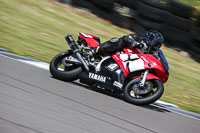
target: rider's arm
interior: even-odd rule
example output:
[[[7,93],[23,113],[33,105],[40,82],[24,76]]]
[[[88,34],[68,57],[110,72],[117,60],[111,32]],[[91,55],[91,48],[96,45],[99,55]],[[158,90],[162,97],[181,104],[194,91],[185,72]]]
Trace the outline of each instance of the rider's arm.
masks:
[[[132,48],[138,47],[139,43],[141,40],[140,36],[137,34],[130,34],[126,36],[123,36],[121,39],[123,40],[123,44],[126,46],[130,46]]]

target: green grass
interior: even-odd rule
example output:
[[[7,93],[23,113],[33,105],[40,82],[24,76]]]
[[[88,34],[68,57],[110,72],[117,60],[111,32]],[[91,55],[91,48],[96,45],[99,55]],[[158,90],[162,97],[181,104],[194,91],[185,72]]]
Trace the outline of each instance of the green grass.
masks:
[[[105,20],[100,19],[87,11],[82,10],[73,8],[66,4],[61,4],[53,0],[0,0],[0,47],[6,48],[18,54],[36,58],[44,61],[48,62],[58,53],[67,49],[68,47],[65,41],[64,37],[66,34],[70,34],[77,38],[79,31],[93,34],[99,36],[103,42],[115,36],[118,37],[131,33],[129,30],[123,29],[112,25]],[[167,57],[171,69],[169,81],[165,85],[165,93],[161,99],[168,102],[173,103],[177,105],[181,108],[200,113],[200,64],[188,57],[183,57],[177,52],[171,49],[163,47],[163,50]]]
[[[0,0],[0,46],[20,52],[26,55],[39,58],[45,61],[49,61],[56,53],[67,48],[67,45],[64,38],[64,35],[71,34],[77,38],[77,36],[80,31],[85,32],[89,32],[96,35],[101,36],[103,40],[108,39],[113,36],[120,36],[129,32],[126,31],[99,20],[97,17],[87,16],[87,14],[78,10],[72,12],[73,8],[69,7],[70,6],[60,4],[54,1],[43,0],[39,1],[33,0]]]
[[[200,91],[200,64],[192,60],[192,59],[180,56],[178,53],[169,51],[165,49],[164,48],[164,52],[167,57],[170,67],[170,77],[168,81],[165,86],[166,89],[164,95],[161,99],[165,101],[174,103],[180,107],[187,110],[200,113],[200,95],[199,97]]]
[[[200,0],[178,0],[181,2],[185,4],[191,5],[192,6],[199,10],[200,10]]]

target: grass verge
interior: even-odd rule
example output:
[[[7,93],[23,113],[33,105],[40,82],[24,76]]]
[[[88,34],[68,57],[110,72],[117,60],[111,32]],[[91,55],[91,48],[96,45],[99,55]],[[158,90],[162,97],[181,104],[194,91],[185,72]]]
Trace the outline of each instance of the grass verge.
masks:
[[[200,0],[178,0],[181,2],[185,4],[193,6],[195,8],[200,11]]]
[[[64,35],[68,34],[72,35],[77,38],[79,31],[93,34],[101,37],[102,42],[109,39],[113,37],[120,37],[125,34],[129,34],[131,32],[129,30],[123,29],[115,26],[104,20],[100,19],[94,15],[89,12],[74,8],[66,4],[61,4],[53,0],[0,0],[0,47],[6,48],[19,54],[39,59],[48,62],[58,53],[68,48],[66,43],[64,39]],[[200,113],[200,64],[194,61],[188,57],[182,56],[177,52],[171,49],[163,47],[162,49],[167,57],[171,69],[169,81],[165,85],[165,92],[161,100],[176,104],[181,108],[191,111],[195,112]]]

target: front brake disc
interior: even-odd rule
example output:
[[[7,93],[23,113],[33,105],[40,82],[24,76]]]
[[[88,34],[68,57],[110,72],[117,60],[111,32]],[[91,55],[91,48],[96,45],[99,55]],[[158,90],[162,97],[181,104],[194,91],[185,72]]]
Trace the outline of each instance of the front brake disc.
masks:
[[[146,81],[144,86],[140,86],[139,84],[134,84],[132,90],[136,93],[134,94],[139,94],[140,95],[150,93],[148,92],[152,91],[153,87],[153,85],[150,81]]]

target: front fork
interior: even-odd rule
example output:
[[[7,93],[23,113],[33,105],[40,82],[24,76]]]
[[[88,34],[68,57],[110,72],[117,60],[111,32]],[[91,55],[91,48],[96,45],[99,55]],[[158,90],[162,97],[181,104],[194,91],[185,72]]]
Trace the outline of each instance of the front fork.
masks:
[[[65,39],[68,43],[68,44],[75,55],[80,61],[83,65],[86,70],[89,71],[89,68],[85,61],[83,59],[80,53],[79,54],[79,49],[75,41],[71,35],[67,35],[66,34]]]
[[[140,83],[140,86],[143,87],[145,85],[146,79],[147,76],[149,71],[147,69],[144,73],[143,77]]]

